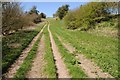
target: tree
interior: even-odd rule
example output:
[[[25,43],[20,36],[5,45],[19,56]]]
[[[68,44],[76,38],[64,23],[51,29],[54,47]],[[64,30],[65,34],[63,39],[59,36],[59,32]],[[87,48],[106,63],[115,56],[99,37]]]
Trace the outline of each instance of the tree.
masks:
[[[57,15],[60,19],[64,19],[63,18],[67,13],[69,9],[69,5],[65,4],[67,5],[63,5],[62,7],[59,7],[56,13],[56,17]]]
[[[40,13],[41,18],[46,18],[46,14],[42,13]]]
[[[58,15],[55,14],[53,14],[53,18],[54,18]]]
[[[31,10],[30,9],[29,14],[34,14],[38,15],[38,12],[40,11],[38,11],[36,6],[33,6]]]
[[[33,6],[29,12],[27,13],[29,13],[28,16],[32,18],[30,18],[32,24],[33,21],[33,23],[37,23],[41,22],[41,18],[42,18],[40,14],[39,16],[39,11],[38,11],[36,6]]]

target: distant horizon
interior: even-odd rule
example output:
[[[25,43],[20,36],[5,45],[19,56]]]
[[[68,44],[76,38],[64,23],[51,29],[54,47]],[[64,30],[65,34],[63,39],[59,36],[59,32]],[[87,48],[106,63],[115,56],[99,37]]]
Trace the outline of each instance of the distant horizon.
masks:
[[[34,6],[36,6],[38,11],[39,11],[39,13],[43,12],[44,13],[48,16],[46,17],[53,17],[53,15],[57,10],[57,9],[63,5],[67,4],[71,7],[69,7],[70,10],[78,8],[82,5],[86,4],[88,2],[22,2],[21,5],[22,6],[24,11],[28,11]]]

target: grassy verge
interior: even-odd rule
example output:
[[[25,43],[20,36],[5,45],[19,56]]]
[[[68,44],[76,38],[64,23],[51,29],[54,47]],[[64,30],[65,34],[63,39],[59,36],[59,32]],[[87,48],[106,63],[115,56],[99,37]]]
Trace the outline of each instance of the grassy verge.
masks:
[[[103,36],[117,38],[118,37],[117,32],[118,34],[118,20],[116,17],[115,19],[111,19],[108,21],[103,21],[99,23],[95,24],[95,29],[90,29],[88,32],[94,35],[94,34],[99,36]]]
[[[67,49],[66,50],[60,41],[59,41],[57,37],[55,32],[53,30],[54,27],[53,27],[51,26],[55,26],[54,24],[52,25],[52,23],[50,28],[51,28],[51,29],[53,33],[53,37],[58,47],[61,54],[68,69],[70,74],[72,77],[73,78],[82,78],[87,77],[85,73],[84,73],[82,69],[81,70],[79,64],[78,66],[78,61],[75,57],[75,56],[70,53],[69,52]]]
[[[22,51],[27,47],[34,37],[35,36],[37,35],[42,28],[44,24],[40,25],[36,28],[39,28],[39,30],[35,29],[36,30],[22,30],[15,33],[9,35],[2,38],[2,73],[5,73],[10,66],[12,64],[13,64],[16,59],[20,56]]]
[[[40,40],[42,36],[42,33],[34,44],[32,48],[28,54],[28,55],[25,59],[21,66],[20,67],[17,71],[17,72],[14,77],[15,79],[15,80],[19,78],[19,80],[24,80],[25,76],[25,75],[30,68],[31,68],[32,64],[31,64],[33,59],[34,59],[35,56],[39,45],[38,45]]]
[[[63,21],[59,21],[51,20],[50,22],[56,26],[52,26],[51,30],[53,30],[51,31],[57,34],[61,37],[66,41],[70,43],[71,43],[71,45],[75,47],[78,53],[80,53],[84,54],[87,58],[92,59],[92,61],[94,61],[103,71],[108,72],[113,76],[116,77],[118,76],[118,39],[116,38],[102,36],[98,36],[95,34],[90,34],[86,32],[77,31],[73,31],[65,29],[64,26],[65,26]]]
[[[45,74],[49,77],[47,78],[56,78],[56,69],[55,65],[52,51],[50,41],[49,34],[46,26],[44,33],[45,35],[45,51],[46,49],[45,53],[46,52],[44,56],[44,59],[46,63],[44,69]]]

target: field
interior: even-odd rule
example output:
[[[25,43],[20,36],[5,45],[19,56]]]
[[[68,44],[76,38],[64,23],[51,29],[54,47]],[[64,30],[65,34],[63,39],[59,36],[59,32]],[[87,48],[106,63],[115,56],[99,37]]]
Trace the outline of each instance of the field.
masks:
[[[66,42],[68,42],[73,46],[75,47],[76,51],[76,53],[83,54],[87,57],[87,58],[92,59],[93,63],[94,62],[99,66],[101,67],[104,72],[108,72],[115,77],[119,76],[118,75],[118,47],[117,49],[118,45],[118,39],[116,38],[103,36],[99,36],[95,34],[85,33],[87,32],[74,31],[65,29],[64,22],[62,21],[58,21],[60,20],[56,21],[51,19],[51,26],[50,28],[53,33],[58,35],[63,38]]]
[[[37,1],[33,2],[16,2],[5,2],[1,3],[2,12],[1,21],[1,26],[2,24],[0,39],[2,57],[0,70],[2,67],[1,74],[2,72],[1,79],[6,80],[16,80],[47,79],[53,80],[60,79],[81,80],[79,79],[88,80],[90,79],[101,80],[111,79],[116,80],[120,77],[119,55],[119,40],[120,34],[118,30],[119,26],[118,19],[120,16],[118,9],[118,2],[105,2],[101,1],[97,2],[92,1],[74,2],[63,1],[58,2],[54,1],[50,2],[41,2]]]
[[[101,34],[97,34],[96,35],[94,31],[88,31],[88,32],[76,30],[70,30],[65,28],[65,25],[63,20],[56,20],[53,18],[50,18],[46,19],[46,24],[39,24],[34,30],[30,31],[20,31],[16,33],[14,33],[10,35],[6,38],[5,36],[3,39],[3,67],[3,71],[4,69],[6,73],[7,72],[5,77],[14,77],[14,79],[18,79],[18,78],[22,80],[26,78],[35,78],[34,76],[32,77],[29,75],[34,75],[38,76],[42,78],[69,78],[67,77],[76,78],[87,78],[91,77],[100,78],[110,78],[117,77],[118,75],[118,48],[118,41],[117,37],[108,36]],[[20,63],[18,58],[18,61],[17,58],[21,57],[22,53],[23,50],[28,47],[28,46],[33,39],[35,39],[33,45],[30,50],[27,54],[22,60]],[[63,43],[68,44],[74,48],[76,49],[71,52],[67,47],[65,47]],[[85,67],[87,66],[92,66],[98,70],[90,69]],[[9,71],[10,66],[17,61],[18,63],[19,64],[16,63]],[[81,59],[77,58],[81,54],[85,56],[80,58],[83,58]],[[43,43],[45,44],[41,44],[38,42],[41,42],[43,36],[44,36]],[[89,62],[87,63],[83,63],[85,59]],[[36,61],[37,57],[40,61]],[[100,72],[104,75],[99,75],[101,74],[98,72]],[[42,49],[42,46],[46,47]],[[35,36],[38,35],[36,39]],[[60,38],[62,39],[60,41],[59,37]],[[42,56],[38,56],[36,55],[41,55]],[[88,73],[90,71],[92,72],[89,73]],[[95,71],[96,72],[93,72],[91,71]],[[37,69],[34,68],[38,67],[37,68]],[[88,69],[88,72],[86,70]],[[18,66],[19,68],[16,67]],[[8,73],[7,71],[8,68]],[[32,70],[33,72],[30,71]],[[97,74],[98,76],[95,75]]]

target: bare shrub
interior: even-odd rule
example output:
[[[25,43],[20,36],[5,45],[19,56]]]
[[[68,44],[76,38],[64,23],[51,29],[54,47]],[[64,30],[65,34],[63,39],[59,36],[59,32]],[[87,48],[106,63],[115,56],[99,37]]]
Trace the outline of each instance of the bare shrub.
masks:
[[[20,3],[16,2],[5,2],[3,3],[2,4],[2,9],[3,7],[2,16],[2,34],[5,35],[9,34],[11,31],[17,31],[17,30],[22,28],[24,26],[28,24],[28,21],[27,23],[26,18],[21,7],[20,8]]]

